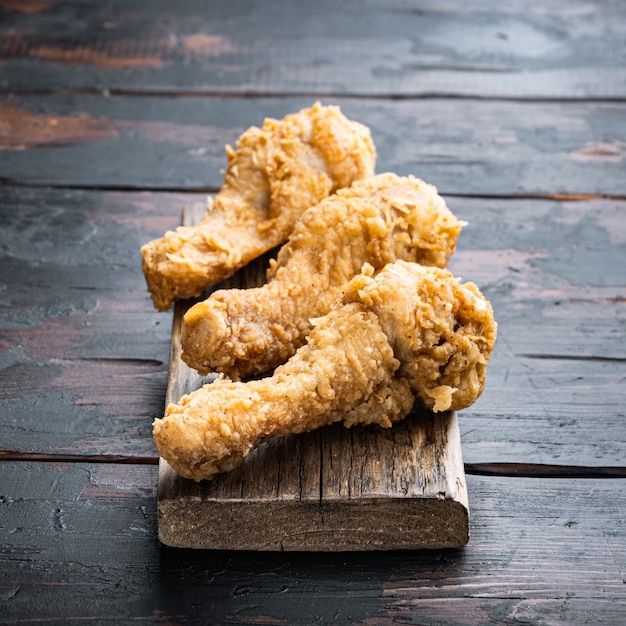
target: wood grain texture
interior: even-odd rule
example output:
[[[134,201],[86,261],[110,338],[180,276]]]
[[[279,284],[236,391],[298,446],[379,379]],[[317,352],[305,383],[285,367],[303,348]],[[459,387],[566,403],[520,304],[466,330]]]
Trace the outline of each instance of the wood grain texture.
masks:
[[[615,476],[626,470],[624,244],[624,105],[626,94],[626,4],[620,0],[494,1],[349,0],[341,3],[165,0],[0,0],[0,331],[0,622],[9,623],[131,622],[390,626],[400,624],[621,624],[626,612],[625,479],[559,479],[568,474]],[[485,392],[478,403],[458,416],[466,465],[473,471],[506,473],[508,477],[468,475],[471,540],[462,550],[329,553],[195,551],[160,547],[157,536],[156,467],[149,422],[162,411],[172,316],[154,314],[138,267],[138,245],[178,224],[181,206],[202,196],[162,191],[216,191],[224,161],[223,145],[265,115],[281,116],[321,96],[371,124],[379,150],[379,168],[414,173],[438,185],[459,217],[469,220],[452,263],[455,273],[478,282],[494,303],[501,330]],[[294,454],[306,454],[306,439],[293,439]],[[23,461],[6,461],[12,448]],[[39,463],[41,453],[57,461]]]
[[[264,94],[270,93],[403,96],[432,95],[526,98],[625,98],[626,86],[624,74],[626,27],[624,4],[617,0],[598,2],[557,0],[539,6],[528,0],[509,6],[492,0],[470,3],[455,0],[449,3],[360,0],[338,3],[325,0],[309,6],[287,5],[279,0],[256,3],[251,0],[205,3],[200,0],[187,0],[175,3],[114,0],[99,3],[62,1],[25,3],[3,0],[0,4],[0,59],[4,63],[0,87],[12,90],[43,90],[70,89]]]
[[[182,550],[158,547],[155,497],[157,467],[108,464],[4,463],[0,475],[0,504],[2,539],[0,546],[0,611],[5,622],[93,620],[105,614],[107,621],[125,622],[136,619],[193,624],[354,624],[459,624],[527,622],[617,624],[626,610],[623,581],[626,568],[625,525],[626,480],[548,480],[467,476],[471,516],[471,541],[461,550],[352,553],[279,553]]]
[[[567,202],[555,201],[488,200],[449,198],[449,205],[458,217],[470,222],[460,236],[457,251],[450,264],[451,270],[462,278],[475,281],[492,303],[500,327],[483,395],[473,406],[459,414],[466,463],[480,463],[490,457],[494,462],[553,463],[568,465],[602,465],[625,467],[626,452],[624,422],[624,378],[626,371],[626,205],[623,201],[605,200]]]
[[[0,283],[3,289],[0,310],[0,421],[1,425],[0,448],[5,451],[78,454],[120,454],[142,458],[156,456],[149,429],[152,418],[161,412],[167,383],[167,359],[172,315],[159,315],[153,310],[141,271],[140,244],[179,222],[182,203],[190,198],[172,195],[89,193],[55,190],[0,188]]]
[[[377,172],[392,171],[400,175],[413,174],[437,186],[441,193],[468,196],[626,196],[626,103],[582,103],[518,102],[452,99],[386,100],[325,97],[323,103],[340,105],[344,114],[369,126],[378,151]],[[167,190],[216,190],[223,182],[222,170],[226,165],[225,144],[234,144],[246,127],[262,124],[265,117],[279,118],[313,104],[314,97],[242,98],[103,97],[83,94],[19,95],[0,96],[0,180],[12,184]]]
[[[198,484],[179,478],[165,462],[160,463],[158,500],[159,536],[162,543],[173,547],[238,550],[311,551],[363,551],[461,547],[469,538],[467,491],[461,457],[461,444],[455,415],[446,414],[433,419],[427,415],[409,417],[391,433],[381,433],[377,427],[346,435],[337,428],[327,428],[313,435],[284,438],[258,448],[238,469],[207,484]]]
[[[162,458],[159,465],[158,500],[159,539],[166,545],[185,548],[244,550],[317,551],[354,551],[461,547],[469,539],[469,511],[457,416],[451,412],[437,415],[421,410],[390,429],[355,427],[347,431],[341,424],[300,435],[280,437],[261,444],[235,470],[200,483],[181,478]],[[212,381],[201,377],[181,360],[181,335],[183,316],[190,303],[180,302],[174,311],[166,404],[178,402],[180,396]],[[192,225],[201,219],[205,208],[201,204],[187,206],[183,216],[183,225]],[[264,280],[257,263],[245,269],[247,287],[259,286]]]

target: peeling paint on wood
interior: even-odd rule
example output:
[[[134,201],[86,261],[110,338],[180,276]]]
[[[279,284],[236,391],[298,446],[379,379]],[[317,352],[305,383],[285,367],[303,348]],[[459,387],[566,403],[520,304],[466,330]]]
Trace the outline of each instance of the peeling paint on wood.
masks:
[[[95,120],[85,113],[80,113],[70,116],[61,116],[34,114],[20,107],[5,101],[0,101],[0,150],[22,150],[39,146],[66,145],[115,137],[119,134],[108,120]]]

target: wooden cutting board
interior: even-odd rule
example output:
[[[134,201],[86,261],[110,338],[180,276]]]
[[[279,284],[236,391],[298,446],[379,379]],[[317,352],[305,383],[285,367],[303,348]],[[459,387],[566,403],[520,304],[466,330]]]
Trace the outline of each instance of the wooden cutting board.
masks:
[[[160,541],[168,546],[200,549],[342,551],[413,549],[459,547],[467,543],[469,536],[469,509],[457,416],[452,412],[434,414],[425,410],[415,412],[388,430],[375,426],[345,428],[339,423],[300,435],[289,435],[266,442],[250,454],[240,467],[202,483],[182,478],[161,458],[158,479],[158,529]],[[166,405],[209,381],[212,377],[202,378],[180,359],[180,337],[182,317],[192,302],[180,302],[175,306]],[[266,255],[218,287],[252,287],[263,284],[268,260]],[[193,224],[201,218],[204,208],[201,204],[185,208],[182,224]]]

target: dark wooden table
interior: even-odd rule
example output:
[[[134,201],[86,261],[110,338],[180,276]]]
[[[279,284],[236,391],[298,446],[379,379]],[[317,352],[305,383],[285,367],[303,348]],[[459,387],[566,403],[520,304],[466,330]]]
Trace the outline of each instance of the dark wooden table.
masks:
[[[620,0],[549,0],[545,2],[360,0],[304,3],[278,1],[0,0],[0,623],[137,622],[247,624],[623,624],[626,607],[626,5]],[[163,412],[172,316],[153,311],[140,268],[139,245],[179,224],[182,206],[218,189],[225,148],[248,126],[310,106],[318,98],[370,126],[379,153],[377,170],[416,175],[436,185],[458,217],[468,221],[450,268],[464,279],[476,281],[494,304],[500,334],[482,399],[459,415],[471,513],[471,539],[463,550],[320,554],[182,551],[160,546],[156,534],[157,456],[151,436],[151,420]]]

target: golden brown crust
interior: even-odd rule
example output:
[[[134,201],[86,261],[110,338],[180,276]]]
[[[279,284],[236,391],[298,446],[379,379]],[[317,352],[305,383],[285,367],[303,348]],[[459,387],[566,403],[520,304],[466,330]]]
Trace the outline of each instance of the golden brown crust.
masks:
[[[490,304],[472,283],[462,285],[446,270],[397,260],[372,278],[370,270],[354,278],[347,287],[343,302],[326,315],[316,319],[306,344],[270,377],[245,383],[220,379],[186,396],[168,408],[165,418],[154,420],[154,438],[160,454],[183,476],[200,480],[234,467],[264,438],[307,431],[341,419],[347,425],[363,422],[387,426],[408,414],[415,400],[434,411],[457,410],[466,407],[477,399],[483,389],[487,364],[496,338],[496,326]]]
[[[223,186],[207,209],[204,219],[196,226],[179,228],[142,246],[142,265],[149,292],[157,309],[166,311],[176,299],[198,296],[208,287],[225,278],[257,256],[285,241],[301,213],[338,189],[373,174],[375,161],[375,150],[368,128],[348,119],[334,106],[325,107],[318,104],[280,120],[267,119],[261,128],[251,127],[239,138],[236,151],[227,147],[228,165]]]
[[[399,261],[388,266],[374,278],[362,274],[350,282],[342,303],[360,302],[376,314],[401,364],[397,375],[409,381],[416,400],[433,411],[460,410],[472,404],[480,395],[484,386],[488,361],[495,341],[497,328],[490,303],[483,296],[476,285],[470,282],[462,284],[446,270],[424,267]]]
[[[233,289],[216,291],[206,300],[193,306],[185,315],[182,333],[183,358],[187,364],[204,374],[215,370],[235,379],[243,378],[270,370],[286,360],[304,343],[311,328],[310,319],[326,314],[341,298],[346,283],[359,273],[365,262],[377,270],[398,259],[445,267],[454,250],[463,224],[455,218],[433,186],[411,176],[402,177],[387,172],[356,183],[323,200],[303,213],[268,274],[269,281],[263,287],[243,290]]]

